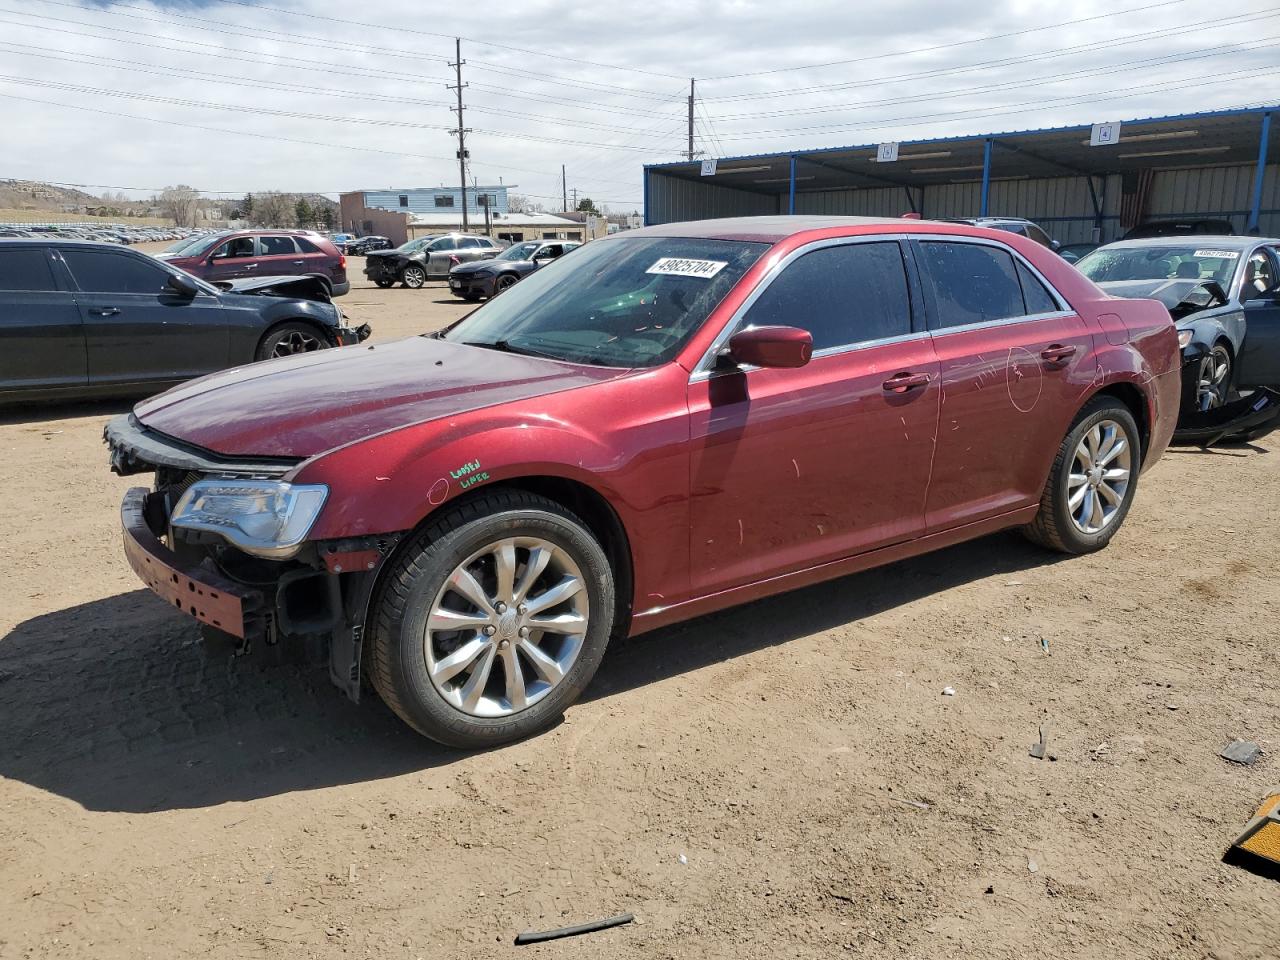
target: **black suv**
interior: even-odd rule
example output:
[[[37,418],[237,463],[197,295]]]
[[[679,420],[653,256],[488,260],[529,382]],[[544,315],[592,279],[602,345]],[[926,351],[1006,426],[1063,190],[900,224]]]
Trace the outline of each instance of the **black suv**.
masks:
[[[310,277],[263,277],[210,284],[139,252],[103,243],[31,239],[0,239],[0,402],[148,394],[191,378],[253,361],[359,342],[369,336],[369,328],[349,329],[325,290]]]

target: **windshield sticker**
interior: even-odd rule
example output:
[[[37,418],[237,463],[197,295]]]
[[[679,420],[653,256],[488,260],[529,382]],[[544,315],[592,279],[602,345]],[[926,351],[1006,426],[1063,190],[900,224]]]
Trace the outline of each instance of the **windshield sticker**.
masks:
[[[682,276],[705,278],[711,278],[728,265],[727,262],[671,257],[659,260],[646,270],[647,274]]]
[[[1235,251],[1205,249],[1203,250],[1195,250],[1193,256],[1200,258],[1218,258],[1222,259],[1235,260],[1239,258],[1239,252]]]

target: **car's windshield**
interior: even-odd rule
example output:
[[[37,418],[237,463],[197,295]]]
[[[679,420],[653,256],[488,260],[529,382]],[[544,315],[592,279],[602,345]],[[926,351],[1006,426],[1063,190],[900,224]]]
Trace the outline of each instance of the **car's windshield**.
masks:
[[[163,252],[170,253],[176,253],[180,252],[185,256],[198,256],[208,251],[214,244],[228,236],[227,232],[222,232],[193,239],[189,238],[178,242],[165,249]]]
[[[449,340],[547,356],[567,361],[628,368],[652,366],[671,360],[740,278],[769,248],[765,243],[687,238],[642,237],[600,240],[543,268],[465,318],[442,336]]]
[[[1216,249],[1211,245],[1188,246],[1160,245],[1133,248],[1129,247],[1099,248],[1082,257],[1076,264],[1077,269],[1094,282],[1171,279],[1216,280],[1226,291],[1229,287],[1240,258],[1240,251]]]
[[[538,242],[528,242],[516,244],[508,248],[494,259],[509,261],[515,261],[528,260],[539,246]]]
[[[408,241],[395,249],[395,253],[411,253],[415,252],[438,238],[435,236],[427,236]]]

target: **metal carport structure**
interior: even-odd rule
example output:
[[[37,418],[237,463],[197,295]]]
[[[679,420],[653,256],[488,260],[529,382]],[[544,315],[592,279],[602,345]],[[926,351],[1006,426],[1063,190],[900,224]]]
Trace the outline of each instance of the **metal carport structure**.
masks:
[[[891,216],[914,213],[924,217],[1021,216],[1037,221],[1062,242],[1108,242],[1135,224],[1151,219],[1206,218],[1230,220],[1236,232],[1280,233],[1280,150],[1277,145],[1280,105],[1121,121],[1117,140],[1102,146],[1090,146],[1092,125],[899,142],[896,161],[878,162],[878,144],[793,151],[716,159],[714,172],[705,175],[700,161],[645,165],[644,175],[645,224],[741,215],[808,214]]]

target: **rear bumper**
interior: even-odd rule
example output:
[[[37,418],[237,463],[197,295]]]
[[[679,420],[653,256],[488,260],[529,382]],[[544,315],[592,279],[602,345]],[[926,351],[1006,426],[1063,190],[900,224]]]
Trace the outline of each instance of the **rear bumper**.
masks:
[[[234,583],[212,570],[185,562],[163,544],[146,523],[145,512],[149,491],[144,488],[132,488],[126,494],[121,507],[121,517],[125,555],[135,573],[154,592],[167,602],[203,623],[241,639],[252,639],[263,630],[264,620],[259,613],[263,606],[263,594]]]
[[[336,297],[345,296],[350,292],[351,286],[350,281],[345,279],[338,282],[334,282],[332,285],[331,297]]]

